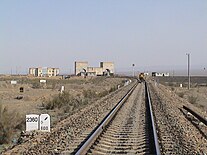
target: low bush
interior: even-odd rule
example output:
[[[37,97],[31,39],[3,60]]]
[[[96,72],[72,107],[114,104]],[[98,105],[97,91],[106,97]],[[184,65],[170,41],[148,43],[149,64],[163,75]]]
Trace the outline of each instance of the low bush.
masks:
[[[7,108],[2,106],[1,104],[0,106],[0,144],[10,143],[13,135],[14,130],[18,129],[22,129],[23,127],[24,121],[21,120],[23,120],[19,115],[18,113],[13,112],[9,112]]]
[[[115,86],[113,87],[111,87],[109,91],[109,93],[113,92],[117,90],[117,87]]]
[[[182,92],[178,92],[177,95],[182,98],[184,97],[184,93]]]
[[[56,96],[51,100],[46,101],[45,104],[42,105],[45,106],[46,109],[50,109],[51,110],[57,108],[59,109],[60,108],[64,106],[65,105],[72,105],[73,100],[74,102],[74,97],[70,94],[67,92],[63,92],[63,93]]]
[[[40,82],[36,81],[35,80],[32,84],[32,88],[37,89],[41,88]]]
[[[203,109],[204,107],[205,109],[205,106],[200,104],[199,107]]]
[[[103,97],[116,90],[118,88],[114,87],[113,87],[109,90],[105,90],[98,93],[93,90],[84,90],[82,93],[82,95],[74,96],[65,91],[65,92],[58,94],[60,95],[55,96],[50,100],[43,100],[42,106],[46,108],[44,109],[50,110],[59,109],[63,109],[64,112],[67,113],[72,111],[76,109],[80,106],[82,106],[88,104],[88,103],[98,99],[99,98]]]
[[[108,90],[104,90],[104,91],[98,93],[98,97],[100,97],[100,98],[105,96],[109,94],[109,91]]]
[[[168,86],[172,87],[176,85],[172,82],[170,82],[169,81]]]
[[[96,98],[97,97],[97,93],[93,90],[84,90],[83,93],[83,97],[86,98],[93,99],[91,98]]]
[[[197,100],[197,97],[191,96],[190,97],[189,95],[188,100],[191,104],[195,104]]]

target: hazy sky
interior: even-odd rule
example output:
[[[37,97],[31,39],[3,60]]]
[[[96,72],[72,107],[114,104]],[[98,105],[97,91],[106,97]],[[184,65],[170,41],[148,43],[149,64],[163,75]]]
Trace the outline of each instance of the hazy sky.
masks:
[[[187,65],[187,52],[191,53],[191,67],[202,69],[207,66],[207,0],[0,0],[0,73],[10,73],[12,68],[13,74],[17,71],[24,74],[30,67],[46,66],[51,67],[59,67],[63,73],[72,72],[74,67],[74,61],[88,61],[91,66],[99,66],[99,61],[114,61],[117,70],[123,70],[130,69],[133,62],[136,66],[136,70],[147,70],[166,69],[170,70],[177,69],[185,69]]]

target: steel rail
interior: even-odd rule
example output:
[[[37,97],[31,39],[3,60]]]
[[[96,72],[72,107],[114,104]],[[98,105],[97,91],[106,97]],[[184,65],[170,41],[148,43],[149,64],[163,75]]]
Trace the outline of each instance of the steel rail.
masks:
[[[150,123],[153,133],[152,132],[153,136],[152,139],[153,137],[152,144],[154,145],[152,149],[153,149],[153,151],[156,155],[160,155],[161,153],[160,154],[160,149],[158,141],[158,138],[156,130],[155,123],[153,115],[152,108],[151,100],[149,91],[146,81],[145,83],[146,97],[148,98],[146,98],[149,109],[150,119],[151,123]]]
[[[75,154],[76,155],[81,155],[86,154],[89,149],[98,137],[103,131],[106,127],[109,122],[113,119],[117,112],[123,104],[128,98],[131,94],[138,84],[138,82],[135,83],[135,84],[126,94],[116,105],[111,111],[104,119],[100,124],[93,132],[77,151]]]
[[[207,120],[206,119],[202,117],[198,114],[189,108],[183,105],[183,108],[189,112],[201,122],[205,124],[206,126],[207,124]]]

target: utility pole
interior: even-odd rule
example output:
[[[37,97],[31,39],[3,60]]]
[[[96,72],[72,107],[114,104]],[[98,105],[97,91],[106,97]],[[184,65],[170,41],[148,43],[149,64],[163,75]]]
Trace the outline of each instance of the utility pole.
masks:
[[[133,70],[133,78],[135,76],[134,73],[134,68],[135,64],[132,64]]]
[[[190,89],[190,53],[186,53],[186,54],[188,57],[188,89]]]

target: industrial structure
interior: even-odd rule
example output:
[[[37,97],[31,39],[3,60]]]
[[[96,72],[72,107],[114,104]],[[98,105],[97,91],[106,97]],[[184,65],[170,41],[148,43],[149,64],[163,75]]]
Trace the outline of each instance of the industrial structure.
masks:
[[[59,75],[60,70],[59,69],[59,68],[44,67],[39,67],[37,68],[29,68],[29,75],[31,75],[37,77],[51,77]]]
[[[90,67],[88,63],[89,62],[77,62],[76,60],[75,65],[75,75],[80,76],[109,76],[114,74],[114,63],[112,62],[100,62],[100,67]]]

